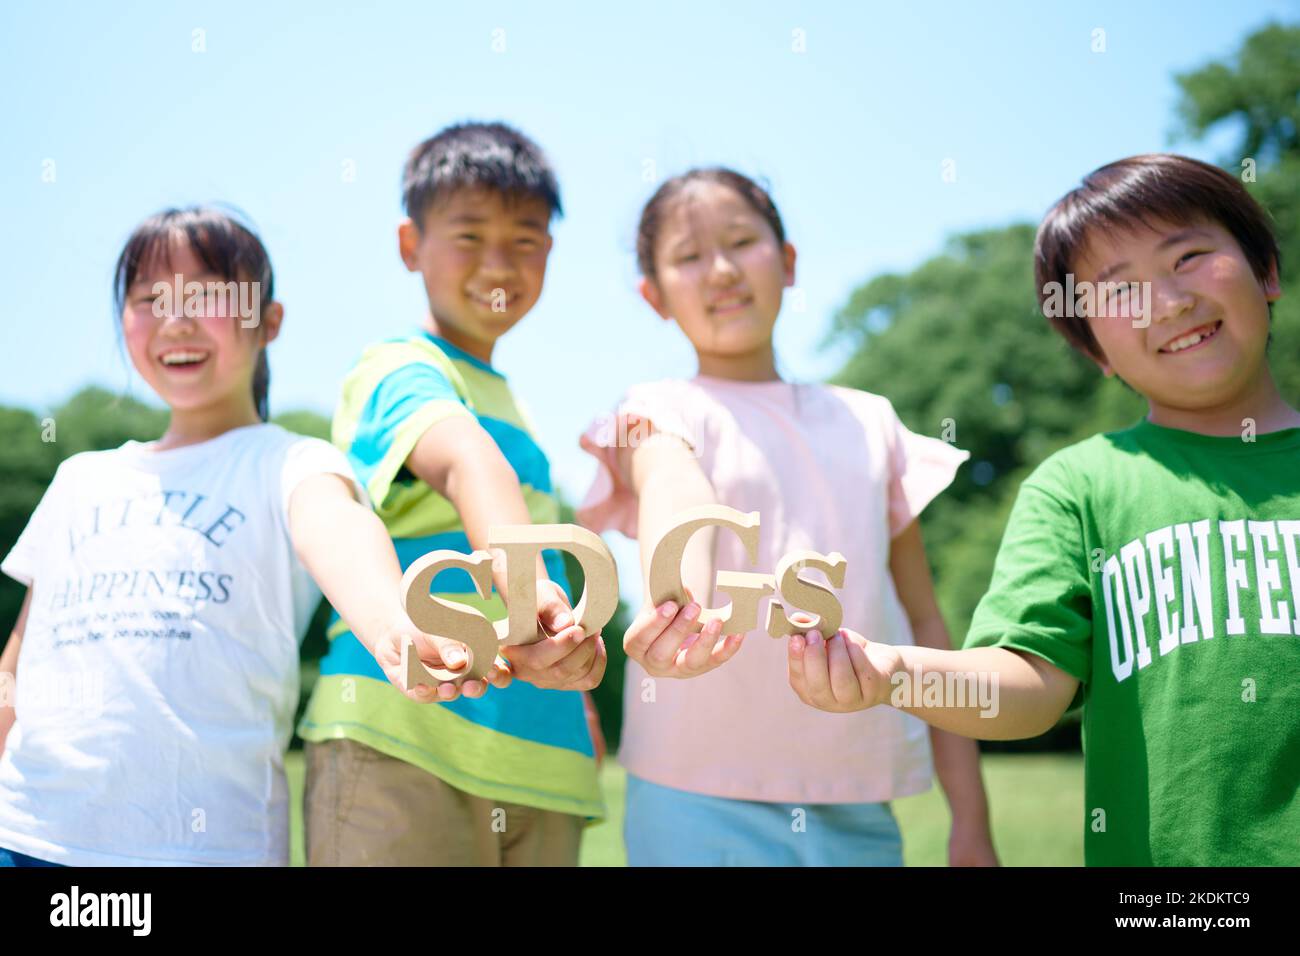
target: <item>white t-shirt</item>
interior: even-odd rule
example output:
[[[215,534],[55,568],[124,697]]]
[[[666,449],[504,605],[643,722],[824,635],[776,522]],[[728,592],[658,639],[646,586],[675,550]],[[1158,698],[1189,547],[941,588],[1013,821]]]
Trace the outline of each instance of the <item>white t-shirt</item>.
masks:
[[[151,443],[129,442],[115,450],[76,454],[62,463],[33,516],[0,570],[34,589],[16,672],[16,717],[0,761],[0,847],[69,865],[286,865],[289,853],[287,785],[283,761],[299,694],[299,645],[320,593],[293,551],[286,517],[290,494],[303,478],[335,472],[357,487],[345,456],[324,441],[294,435],[273,424],[240,427],[203,443],[158,452]]]

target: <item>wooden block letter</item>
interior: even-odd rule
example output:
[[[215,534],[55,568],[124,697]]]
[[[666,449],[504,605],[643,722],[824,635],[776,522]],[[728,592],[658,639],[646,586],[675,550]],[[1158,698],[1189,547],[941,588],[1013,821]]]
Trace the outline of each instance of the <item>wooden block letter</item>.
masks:
[[[438,683],[468,679],[485,679],[491,672],[499,644],[497,630],[485,616],[472,607],[435,596],[430,592],[433,579],[441,570],[459,568],[469,573],[480,596],[487,598],[492,588],[492,555],[486,551],[476,551],[469,555],[451,550],[440,550],[426,554],[411,564],[402,579],[401,594],[406,612],[416,627],[427,634],[454,639],[464,644],[468,650],[469,662],[467,667],[457,671],[429,668],[420,661],[413,642],[407,641],[402,650],[402,670],[407,690],[421,684],[435,687]]]
[[[505,552],[508,594],[506,598],[508,617],[501,635],[504,645],[534,644],[542,638],[538,626],[536,555],[543,549],[556,549],[572,553],[583,568],[585,580],[583,593],[574,608],[574,618],[588,636],[598,633],[616,612],[619,597],[616,566],[613,556],[599,535],[572,524],[512,525],[490,527],[488,546]]]
[[[740,537],[751,563],[756,563],[760,532],[760,515],[756,512],[745,513],[722,505],[704,505],[684,511],[677,515],[674,524],[661,536],[652,553],[649,580],[650,601],[655,607],[671,599],[682,607],[689,602],[681,578],[682,555],[691,537],[700,529],[710,526],[729,528]],[[696,623],[696,629],[723,613],[725,609],[705,608]],[[754,581],[729,578],[730,587],[754,587]],[[703,604],[712,595],[701,595],[699,603]],[[759,593],[753,600],[756,605],[763,595]],[[737,597],[733,594],[733,612],[737,603]],[[740,633],[736,629],[726,633]]]
[[[708,608],[703,610],[698,623],[703,626],[716,617],[722,620],[722,634],[747,633],[757,627],[758,606],[762,599],[775,593],[776,578],[773,574],[724,570],[717,572],[715,588],[732,599],[726,607],[719,609]]]
[[[766,630],[773,637],[782,637],[797,633],[804,634],[816,630],[829,637],[837,632],[842,625],[843,611],[839,601],[828,587],[802,578],[799,573],[806,568],[823,571],[832,586],[838,588],[843,586],[847,565],[846,559],[838,552],[825,555],[808,549],[789,553],[779,562],[775,574],[782,600],[803,611],[787,616],[782,602],[772,601],[768,608]]]

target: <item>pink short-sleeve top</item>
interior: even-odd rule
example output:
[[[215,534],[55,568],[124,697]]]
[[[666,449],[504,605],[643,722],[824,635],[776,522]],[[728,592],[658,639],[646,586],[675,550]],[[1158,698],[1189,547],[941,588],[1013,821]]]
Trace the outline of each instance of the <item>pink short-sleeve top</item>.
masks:
[[[637,432],[637,421],[650,421],[657,431],[678,435],[693,449],[721,504],[761,515],[760,562],[752,567],[738,538],[724,530],[717,535],[716,569],[772,572],[782,555],[797,549],[842,553],[848,561],[844,587],[836,591],[844,609],[844,625],[880,643],[911,644],[914,638],[889,572],[890,543],[951,480],[968,453],[905,429],[887,398],[843,387],[778,381],[750,383],[701,376],[633,386],[613,414],[595,420],[580,441],[602,464],[578,513],[579,522],[596,531],[612,529],[637,537],[637,497],[618,477],[616,448]],[[801,703],[788,684],[786,640],[771,639],[761,628],[749,634],[736,658],[706,675],[688,680],[651,679],[635,661],[628,663],[620,760],[630,773],[655,783],[702,794],[757,801],[823,803],[880,802],[924,791],[931,785],[932,767],[927,727],[920,720],[885,706],[849,714],[828,714]]]

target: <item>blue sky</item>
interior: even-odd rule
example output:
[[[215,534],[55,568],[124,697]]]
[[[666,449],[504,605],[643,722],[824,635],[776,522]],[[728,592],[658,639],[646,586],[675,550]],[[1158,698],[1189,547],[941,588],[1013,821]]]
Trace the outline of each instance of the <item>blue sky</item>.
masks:
[[[273,409],[332,410],[337,383],[365,343],[413,328],[424,308],[418,277],[405,272],[396,255],[400,170],[408,148],[450,121],[504,118],[537,139],[557,167],[565,201],[541,303],[499,347],[496,361],[531,407],[562,488],[579,498],[594,468],[576,446],[579,431],[633,382],[693,374],[693,354],[676,328],[659,320],[639,298],[632,252],[636,217],[658,180],[697,164],[726,163],[768,180],[798,252],[802,312],[788,301],[776,338],[786,373],[805,381],[833,373],[843,356],[819,347],[830,316],[856,284],[884,271],[906,269],[938,251],[952,232],[1035,219],[1086,171],[1120,156],[1174,146],[1175,73],[1235,52],[1245,35],[1272,19],[1296,20],[1295,3],[952,3],[696,2],[653,3],[114,3],[6,2],[0,10],[0,87],[5,145],[0,154],[0,215],[8,230],[1,259],[10,305],[2,329],[0,402],[44,409],[90,381],[150,398],[117,347],[110,297],[110,271],[124,238],[140,219],[167,205],[219,200],[240,206],[257,224],[272,256],[287,323],[271,353]],[[1215,160],[1218,148],[1181,145],[1183,151]],[[1105,30],[1105,53],[1091,52],[1096,28]],[[941,163],[955,161],[956,182],[943,182]]]

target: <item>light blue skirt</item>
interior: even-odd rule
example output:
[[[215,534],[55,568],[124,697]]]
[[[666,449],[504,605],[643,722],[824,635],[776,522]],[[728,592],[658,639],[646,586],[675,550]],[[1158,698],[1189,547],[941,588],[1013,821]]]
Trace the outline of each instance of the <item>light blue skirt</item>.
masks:
[[[628,866],[902,866],[902,844],[900,831],[888,803],[824,804],[790,804],[740,800],[708,796],[654,784],[628,774],[624,833]]]

